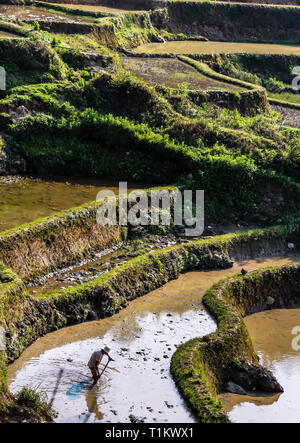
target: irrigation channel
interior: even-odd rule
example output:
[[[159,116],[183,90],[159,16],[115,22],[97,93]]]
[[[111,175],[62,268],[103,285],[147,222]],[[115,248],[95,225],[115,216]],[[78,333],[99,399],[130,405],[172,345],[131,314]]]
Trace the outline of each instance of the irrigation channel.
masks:
[[[128,307],[112,317],[69,327],[49,334],[40,339],[27,349],[9,368],[9,379],[12,392],[16,392],[24,385],[43,391],[50,400],[55,390],[53,406],[58,413],[57,422],[174,422],[193,422],[194,418],[186,407],[177,390],[169,373],[170,358],[178,345],[196,336],[202,336],[214,331],[216,326],[214,321],[202,306],[202,298],[205,292],[212,284],[225,277],[240,272],[241,267],[251,270],[267,266],[278,266],[299,261],[300,257],[294,255],[235,262],[231,269],[208,271],[196,271],[185,274],[161,288],[132,302]],[[250,329],[258,352],[264,352],[263,359],[270,367],[276,365],[276,373],[286,392],[280,396],[248,397],[242,414],[237,414],[235,408],[232,412],[233,421],[245,420],[250,421],[260,412],[260,404],[264,405],[263,412],[258,417],[265,421],[276,415],[282,419],[287,417],[286,405],[287,401],[299,417],[300,405],[295,394],[290,395],[290,379],[299,384],[300,357],[289,353],[290,341],[282,345],[282,340],[277,340],[277,336],[283,332],[288,337],[291,330],[290,325],[298,319],[300,311],[291,309],[285,319],[286,312],[276,314],[279,327],[274,330],[273,345],[270,349],[267,345],[268,334],[259,335],[260,339],[256,340],[256,327]],[[96,387],[90,390],[91,380],[87,364],[90,354],[104,344],[110,347],[115,361],[111,363]],[[275,315],[273,311],[263,313],[264,320]],[[233,407],[234,403],[230,403],[229,410]],[[256,316],[252,317],[256,325]],[[285,358],[288,353],[289,359]]]

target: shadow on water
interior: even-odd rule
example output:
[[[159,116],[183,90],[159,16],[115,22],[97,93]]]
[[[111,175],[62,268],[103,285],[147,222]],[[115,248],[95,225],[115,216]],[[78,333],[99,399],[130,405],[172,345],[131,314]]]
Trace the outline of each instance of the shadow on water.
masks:
[[[40,387],[53,401],[53,407],[58,413],[57,422],[130,422],[131,414],[150,423],[189,423],[195,421],[178,393],[169,372],[171,357],[178,345],[192,338],[205,335],[214,331],[216,327],[215,322],[202,307],[202,298],[206,290],[214,283],[221,279],[240,272],[242,266],[249,271],[257,267],[261,267],[289,264],[300,260],[292,255],[239,262],[234,263],[232,269],[192,272],[182,275],[161,288],[131,302],[129,306],[114,316],[100,320],[72,326],[56,331],[41,338],[26,350],[9,368],[9,381],[12,392],[16,392],[23,386],[34,382],[40,383]],[[88,385],[91,380],[87,363],[91,354],[105,344],[110,347],[115,361],[112,367],[108,367],[99,383],[92,389],[88,389]],[[291,370],[300,387],[298,376],[300,369],[294,374],[294,365],[286,364],[279,375],[274,371],[280,382],[284,387]],[[257,404],[262,401],[278,408],[276,414],[282,414],[280,398],[273,397],[254,397]],[[300,415],[299,401],[287,391],[289,406],[293,405]],[[248,410],[244,413],[249,417],[255,417],[255,412]],[[268,421],[268,410],[265,411],[265,421]],[[274,328],[267,328],[271,333],[275,334]],[[291,320],[293,324],[297,321],[297,316]],[[281,335],[287,326],[282,326]],[[289,326],[286,335],[290,334]]]

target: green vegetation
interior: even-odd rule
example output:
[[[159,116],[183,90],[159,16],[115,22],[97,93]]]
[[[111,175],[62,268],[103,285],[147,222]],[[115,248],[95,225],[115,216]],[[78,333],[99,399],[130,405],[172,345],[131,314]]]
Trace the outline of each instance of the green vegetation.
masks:
[[[282,41],[291,42],[300,42],[299,23],[300,9],[292,6],[286,7],[271,5],[261,5],[230,3],[211,1],[196,2],[194,1],[172,1],[167,3],[165,8],[153,11],[151,16],[154,25],[161,29],[165,29],[170,32],[177,33],[183,33],[188,36],[191,35],[200,35],[206,37],[211,40],[216,40],[216,35],[221,40],[227,41],[274,42]]]
[[[97,207],[95,202],[1,233],[0,240],[0,305],[0,325],[8,332],[7,349],[0,354],[0,421],[14,420],[12,412],[15,405],[21,406],[30,419],[51,421],[53,416],[43,398],[25,387],[15,398],[7,391],[6,362],[17,358],[35,339],[55,329],[86,320],[93,309],[100,318],[116,313],[132,299],[159,287],[187,270],[229,267],[235,254],[246,257],[287,250],[287,242],[296,235],[300,205],[300,130],[287,125],[282,114],[271,108],[279,104],[298,113],[300,101],[290,86],[293,68],[300,65],[300,56],[289,54],[201,54],[188,57],[142,58],[139,65],[132,50],[143,44],[168,40],[204,40],[208,38],[237,41],[300,41],[299,19],[300,9],[205,2],[166,2],[163,8],[155,11],[112,15],[36,3],[54,16],[53,20],[24,17],[26,22],[1,20],[0,30],[17,35],[14,39],[0,38],[1,65],[7,73],[7,88],[0,95],[1,165],[8,172],[52,176],[96,177],[154,183],[185,189],[204,189],[206,222],[256,222],[264,226],[280,223],[280,227],[243,232],[172,246],[149,254],[138,239],[134,243],[136,257],[90,282],[64,290],[54,291],[34,297],[27,294],[25,284],[58,268],[72,264],[131,236],[131,228],[105,227],[94,224]],[[199,419],[205,422],[228,421],[216,394],[233,370],[241,369],[258,362],[242,319],[254,302],[253,296],[261,307],[270,288],[285,294],[286,302],[291,301],[282,285],[286,282],[292,296],[296,296],[294,278],[298,271],[297,267],[280,270],[268,270],[220,283],[206,294],[204,302],[218,322],[218,331],[204,340],[196,339],[180,347],[172,359],[172,372],[179,388]],[[147,65],[156,68],[161,81],[150,81]],[[57,10],[70,19],[66,22],[55,17]],[[154,233],[167,233],[163,228]]]
[[[85,321],[90,311],[94,310],[100,318],[113,314],[126,305],[128,299],[143,295],[161,286],[170,280],[178,277],[180,273],[193,269],[224,268],[231,266],[232,262],[229,257],[236,254],[245,257],[252,257],[259,256],[263,250],[270,254],[275,251],[287,249],[288,238],[297,238],[293,226],[289,229],[280,227],[249,231],[238,234],[231,234],[169,247],[164,249],[139,256],[99,277],[93,281],[68,289],[43,294],[37,297],[29,297],[21,283],[20,287],[18,277],[5,267],[0,267],[9,280],[13,279],[14,291],[8,292],[0,298],[0,323],[14,340],[7,339],[7,356],[10,361],[18,357],[23,350],[37,338],[46,333],[67,325]],[[206,413],[202,415],[203,398],[199,397],[197,401],[201,403],[201,411],[195,409],[199,417],[205,421],[223,420],[224,416],[219,403],[215,401],[213,395],[207,391],[207,381],[213,386],[211,377],[204,367],[201,371],[201,378],[205,383],[203,387],[205,409]],[[22,243],[29,234],[27,225],[23,229],[19,229],[6,233],[7,241],[11,240],[11,247],[20,240]],[[21,395],[21,399],[29,406],[36,405],[38,401],[35,394],[26,390]],[[6,393],[5,368],[6,358],[3,354],[2,385]],[[242,349],[245,341],[241,341],[240,346],[235,348],[235,356],[239,356],[238,351]],[[185,374],[193,376],[199,373],[185,368]],[[223,361],[228,361],[229,356],[225,353]],[[29,262],[28,265],[35,269],[35,264]],[[74,231],[74,226],[70,225],[70,231]],[[193,396],[193,388],[189,387],[189,390]],[[267,289],[263,294],[270,294]],[[226,327],[230,324],[225,321]],[[184,395],[188,396],[185,389]],[[138,241],[135,247],[139,247]],[[52,223],[51,218],[48,223]]]
[[[223,54],[216,56],[194,56],[197,60],[208,63],[211,68],[220,73],[224,74],[228,77],[248,82],[254,85],[263,86],[267,89],[269,97],[291,105],[299,103],[299,94],[293,90],[291,85],[294,77],[293,70],[299,65],[300,61],[299,55],[293,55],[289,56],[282,54],[259,55],[255,54]]]
[[[291,108],[300,109],[300,95],[298,94],[294,94],[287,92],[283,92],[279,93],[270,93],[269,95],[271,104],[274,100],[283,103],[281,102],[285,103],[290,104]]]
[[[271,376],[261,367],[261,375],[252,377],[250,372],[254,364],[257,370],[258,359],[242,318],[251,313],[254,305],[256,312],[267,309],[266,301],[271,292],[274,302],[274,308],[282,307],[282,303],[287,307],[299,301],[299,291],[298,286],[300,265],[288,266],[290,267],[272,268],[253,272],[249,275],[236,277],[221,281],[208,290],[203,299],[203,303],[216,320],[218,325],[217,331],[204,338],[196,338],[180,346],[173,356],[171,364],[171,372],[179,389],[200,422],[224,422],[229,421],[220,402],[216,399],[216,395],[228,380],[234,380],[236,373],[247,373],[247,383],[259,389],[273,392],[280,388],[276,380],[271,378],[270,384],[264,382]]]
[[[6,69],[7,85],[8,89],[18,85],[39,83],[45,81],[53,81],[66,78],[66,67],[55,51],[45,44],[43,40],[34,38],[30,39],[18,39],[10,40],[0,39],[0,54],[2,67]]]
[[[35,7],[37,7],[51,11],[57,11],[62,12],[67,14],[65,15],[73,15],[77,17],[79,16],[101,18],[110,16],[110,14],[103,12],[99,11],[95,11],[85,10],[79,8],[73,7],[75,8],[68,7],[68,5],[64,6],[56,4],[48,4],[44,2],[34,1],[27,0],[26,3]]]
[[[46,400],[45,396],[29,388],[23,388],[17,395],[13,396],[7,393],[5,397],[0,394],[0,423],[25,423],[52,422],[56,416],[56,414]]]
[[[163,184],[182,184],[205,190],[207,194],[206,214],[208,218],[240,216],[260,202],[262,182],[280,183],[288,190],[296,191],[293,198],[297,200],[298,184],[299,138],[297,132],[280,129],[276,115],[259,115],[252,117],[242,117],[237,111],[219,112],[217,120],[214,110],[210,111],[201,105],[197,106],[197,100],[181,89],[175,92],[165,88],[152,88],[119,69],[115,77],[86,70],[78,71],[67,69],[62,63],[67,80],[14,88],[0,102],[3,121],[6,125],[7,138],[6,149],[9,160],[21,155],[27,170],[38,174],[69,173],[76,175],[100,175],[104,177],[128,179],[135,175],[136,180],[147,180]],[[246,109],[257,109],[256,90],[245,99],[249,102]],[[233,95],[235,102],[243,99],[242,93]],[[29,111],[19,117],[20,105]],[[189,115],[189,108],[196,112],[196,118]],[[272,209],[271,217],[276,219],[279,215]],[[13,119],[7,115],[10,110],[16,113]],[[187,183],[186,176],[193,174],[193,179]],[[266,99],[262,90],[262,100]]]
[[[45,397],[34,390],[26,387],[22,388],[17,394],[16,399],[17,403],[18,403],[22,406],[33,409],[36,413],[42,416],[48,414],[49,414],[49,410],[51,411],[49,404],[46,401]]]

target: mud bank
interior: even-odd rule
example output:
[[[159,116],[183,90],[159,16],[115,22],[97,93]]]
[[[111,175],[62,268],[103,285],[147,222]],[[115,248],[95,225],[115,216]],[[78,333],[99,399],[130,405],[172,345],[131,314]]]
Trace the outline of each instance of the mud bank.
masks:
[[[0,234],[0,260],[6,265],[18,272],[23,279],[29,281],[57,269],[77,262],[90,254],[103,250],[127,237],[127,228],[118,225],[112,226],[102,226],[97,223],[96,216],[100,204],[96,202],[91,202],[82,206],[51,215],[47,218],[38,220]],[[154,230],[160,228],[154,226]]]
[[[196,269],[206,269],[227,268],[232,265],[231,256],[236,260],[282,254],[288,250],[287,241],[296,241],[296,234],[292,231],[288,231],[284,226],[269,229],[248,231],[237,234],[230,234],[173,246],[135,258],[92,281],[69,289],[59,291],[49,292],[39,297],[28,296],[22,281],[15,273],[6,267],[2,266],[0,280],[2,284],[0,288],[1,296],[1,311],[0,326],[4,329],[6,336],[6,353],[2,354],[3,368],[2,377],[2,389],[5,389],[5,365],[6,357],[10,362],[15,359],[31,344],[38,338],[49,332],[56,330],[65,326],[83,322],[89,318],[93,312],[101,319],[116,313],[122,308],[126,307],[130,301],[160,287],[169,281],[178,278],[181,273]],[[19,239],[21,245],[26,241],[27,229],[18,233],[17,229],[11,239]],[[82,212],[81,219],[86,219],[84,226],[88,225],[88,212]],[[46,226],[42,224],[39,228],[42,233]],[[26,268],[30,272],[30,261]]]
[[[175,281],[169,282],[161,288],[131,302],[129,306],[117,314],[109,318],[66,328],[43,337],[25,351],[19,359],[9,367],[9,384],[13,393],[17,391],[24,385],[37,386],[51,398],[54,387],[59,379],[59,385],[53,406],[58,412],[57,422],[130,422],[135,417],[146,422],[191,422],[195,420],[180,397],[170,376],[169,367],[171,355],[181,343],[198,335],[203,336],[215,330],[215,323],[202,307],[202,298],[206,290],[219,279],[236,274],[242,267],[249,270],[266,266],[274,266],[293,263],[300,258],[293,256],[264,258],[254,260],[237,262],[230,268],[223,270],[196,271],[182,275]],[[114,360],[97,387],[89,391],[90,375],[86,366],[90,353],[103,343],[111,347]]]
[[[135,257],[139,256],[144,253],[161,249],[174,244],[183,242],[185,241],[170,234],[162,237],[152,235],[148,238],[143,236],[143,240],[139,239],[125,241],[115,245],[108,249],[95,254],[82,262],[66,268],[60,269],[43,277],[38,281],[29,284],[27,287],[28,292],[35,296],[56,290],[60,290],[76,286],[93,280],[108,272],[113,269],[118,267]]]
[[[225,89],[228,85],[219,81],[219,82],[204,76],[199,73],[191,66],[177,59],[160,57],[159,58],[151,57],[123,57],[121,60],[124,67],[135,75],[151,84],[157,84],[164,85],[171,88],[178,88],[183,81],[188,84],[188,90],[200,90],[221,89]],[[230,89],[241,92],[244,88],[236,86],[232,86]]]
[[[300,265],[286,267],[272,268],[243,275],[217,283],[207,292],[203,299],[204,305],[217,321],[218,327],[217,332],[201,339],[196,339],[182,345],[174,354],[171,364],[171,371],[180,390],[190,406],[200,420],[207,422],[227,422],[228,418],[221,404],[215,396],[224,386],[229,381],[237,384],[249,392],[257,391],[282,392],[282,388],[271,373],[258,364],[258,358],[242,318],[247,315],[267,309],[299,305],[300,299],[299,283],[300,273]]]
[[[62,290],[49,292],[37,297],[29,297],[24,290],[23,282],[11,271],[4,267],[4,272],[8,272],[10,277],[9,283],[5,283],[5,295],[2,300],[3,306],[3,316],[0,323],[8,333],[7,352],[10,360],[15,358],[30,344],[37,338],[60,327],[85,321],[93,312],[100,318],[114,314],[134,299],[160,287],[170,280],[177,278],[180,274],[193,269],[224,268],[230,267],[232,263],[230,257],[238,259],[281,254],[287,250],[287,239],[295,236],[290,234],[283,227],[264,230],[257,230],[215,237],[207,240],[200,240],[173,246],[137,257],[90,282]],[[110,241],[121,234],[119,230],[113,231],[108,230],[103,238]],[[54,250],[45,246],[45,251],[50,257]],[[26,267],[26,271],[30,272],[30,260]],[[84,212],[81,219],[89,220]],[[17,309],[18,319],[14,318]],[[86,221],[84,226],[89,225]],[[11,314],[6,312],[7,308]]]
[[[0,16],[9,20],[29,22],[33,22],[34,20],[44,22],[53,22],[51,21],[60,22],[72,22],[79,23],[81,18],[72,19],[72,17],[62,14],[57,13],[43,9],[30,6],[6,5],[0,4]]]
[[[121,60],[124,66],[135,75],[151,84],[176,88],[184,81],[187,85],[188,89],[188,98],[197,106],[209,103],[229,109],[236,109],[243,115],[254,115],[269,112],[269,107],[265,90],[249,83],[227,78],[213,71],[209,68],[190,58],[181,56],[179,59],[170,58],[140,57],[125,57]]]
[[[0,236],[1,252],[1,260],[6,264],[19,272],[22,278],[29,279],[56,268],[80,258],[82,256],[86,255],[94,249],[107,247],[115,242],[120,241],[121,237],[121,227],[116,227],[112,229],[98,225],[95,221],[97,207],[95,203],[94,205],[85,205],[79,209],[52,216],[45,220],[31,223],[14,231],[7,231]]]
[[[162,0],[101,0],[101,5],[105,6],[109,8],[128,9],[135,10],[152,9],[163,6],[166,3]],[[68,4],[72,3],[74,5],[91,5],[96,7],[100,5],[98,0],[75,0],[71,2],[67,0],[53,0],[49,1],[51,2],[45,1],[45,3],[57,3]]]
[[[124,9],[106,6],[102,6],[98,4],[84,4],[84,2],[77,3],[79,4],[73,3],[72,4],[66,3],[50,3],[46,6],[60,9],[60,6],[64,10],[75,12],[81,11],[82,14],[89,13],[97,15],[97,13],[116,14],[136,13],[137,9]],[[40,3],[41,5],[44,3]]]
[[[146,9],[152,9],[163,6],[165,3],[164,1],[156,0],[101,0],[101,5],[110,8],[119,8],[135,10]],[[72,1],[64,0],[51,0],[50,2],[46,1],[43,3],[57,3],[77,5],[90,5],[95,7],[99,6],[99,0],[76,0]]]
[[[260,393],[253,393],[252,395],[222,394],[220,398],[231,420],[237,423],[260,423],[264,422],[273,423],[295,423],[299,422],[299,377],[300,359],[299,350],[293,349],[292,342],[297,337],[291,333],[296,326],[299,325],[300,313],[300,309],[295,308],[293,309],[285,309],[266,311],[255,314],[245,318],[245,324],[252,339],[255,351],[257,352],[263,365],[271,369],[277,379],[284,389],[284,393],[272,395],[263,395]]]

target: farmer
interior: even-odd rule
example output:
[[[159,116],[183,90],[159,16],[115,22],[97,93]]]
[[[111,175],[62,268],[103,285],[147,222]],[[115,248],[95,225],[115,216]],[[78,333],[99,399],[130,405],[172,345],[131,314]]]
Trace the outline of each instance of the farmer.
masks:
[[[101,348],[100,351],[96,351],[92,354],[88,363],[88,367],[90,368],[94,381],[94,383],[96,383],[100,377],[99,370],[98,368],[100,363],[101,362],[104,355],[108,356],[108,362],[113,360],[109,355],[110,350],[111,349],[105,346],[102,350]]]

